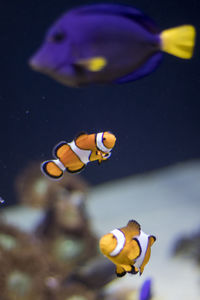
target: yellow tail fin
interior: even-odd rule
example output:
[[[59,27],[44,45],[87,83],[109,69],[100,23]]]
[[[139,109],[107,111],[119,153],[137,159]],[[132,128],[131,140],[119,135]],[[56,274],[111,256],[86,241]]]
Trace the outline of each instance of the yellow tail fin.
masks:
[[[196,30],[195,29],[192,25],[184,25],[182,26],[181,26],[165,30],[161,33],[162,48],[161,49],[166,52],[168,53],[184,59],[190,59],[192,56],[195,43]]]

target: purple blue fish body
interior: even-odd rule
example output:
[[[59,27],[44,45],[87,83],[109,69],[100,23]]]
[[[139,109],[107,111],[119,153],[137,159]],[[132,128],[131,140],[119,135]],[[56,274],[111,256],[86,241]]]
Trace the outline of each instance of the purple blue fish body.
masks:
[[[34,54],[30,60],[31,67],[36,70],[52,77],[63,84],[70,86],[79,86],[100,83],[100,84],[111,83],[121,83],[138,79],[152,72],[158,65],[162,58],[162,41],[159,30],[151,19],[146,16],[140,11],[128,6],[109,4],[95,4],[97,5],[84,6],[73,9],[62,16],[54,23],[47,33],[44,41],[40,49]]]

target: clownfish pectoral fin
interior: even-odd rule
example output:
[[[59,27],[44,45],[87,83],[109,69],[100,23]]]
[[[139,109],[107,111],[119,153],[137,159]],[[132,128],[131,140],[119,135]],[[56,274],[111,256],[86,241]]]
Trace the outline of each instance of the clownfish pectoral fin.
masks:
[[[63,141],[61,142],[54,147],[52,153],[54,157],[59,158],[62,156],[62,155],[67,149],[69,147],[65,141]]]
[[[57,180],[61,179],[61,178],[63,175],[63,171],[59,166],[59,161],[60,160],[55,161],[57,160],[48,160],[50,161],[46,161],[41,164],[41,170],[43,173],[45,175],[51,179]],[[57,161],[58,161],[58,163],[56,163]]]
[[[107,64],[107,60],[103,57],[99,56],[100,57],[96,57],[81,59],[75,63],[75,65],[80,66],[88,70],[88,71],[95,72],[101,71]]]
[[[141,252],[141,248],[139,242],[138,243],[137,239],[133,238],[130,242],[130,250],[128,254],[128,258],[132,261],[134,262],[136,258],[140,256]]]
[[[67,168],[67,171],[70,173],[79,173],[84,169],[86,165],[85,164],[79,168]]]
[[[126,273],[126,271],[124,270],[125,269],[120,266],[118,264],[116,267],[116,272],[115,270],[117,277],[123,277]]]
[[[111,152],[107,153],[106,152],[103,156],[103,160],[106,160],[111,156]]]
[[[111,156],[111,152],[107,153],[105,153],[101,154],[101,157],[98,161],[99,166],[102,162],[103,160],[104,162]]]
[[[101,164],[103,160],[101,159],[100,159],[97,161],[98,163],[99,166]]]

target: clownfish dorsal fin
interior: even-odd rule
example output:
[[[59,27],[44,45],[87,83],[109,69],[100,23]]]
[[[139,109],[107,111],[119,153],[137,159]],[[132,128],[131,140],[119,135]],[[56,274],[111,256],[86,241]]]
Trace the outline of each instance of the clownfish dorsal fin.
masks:
[[[150,235],[149,238],[150,246],[152,246],[156,240],[156,237],[152,235]]]
[[[52,153],[54,157],[59,158],[62,156],[62,155],[67,149],[69,147],[65,141],[62,141],[56,145],[53,149]]]
[[[84,136],[88,136],[88,133],[83,131],[81,132],[80,132],[75,136],[74,141],[76,142],[77,141]]]
[[[75,140],[81,136],[84,135],[88,135],[88,133],[84,131],[79,132],[75,137],[74,140]]]
[[[140,225],[137,221],[133,220],[130,220],[127,225],[127,226],[130,230],[135,232],[135,235],[139,235],[141,230],[141,226]]]

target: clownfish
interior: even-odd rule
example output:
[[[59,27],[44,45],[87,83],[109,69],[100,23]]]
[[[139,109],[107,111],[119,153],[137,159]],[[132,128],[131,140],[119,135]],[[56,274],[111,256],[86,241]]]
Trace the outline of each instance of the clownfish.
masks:
[[[68,143],[63,141],[56,145],[53,151],[53,155],[56,159],[45,161],[41,164],[41,169],[43,173],[47,176],[52,179],[60,179],[63,175],[64,171],[67,171],[71,173],[76,173],[82,171],[89,162],[97,160],[99,164],[103,161],[107,160],[111,156],[111,152],[115,144],[116,140],[115,135],[109,132],[103,132],[95,134],[80,133],[72,142]]]
[[[116,265],[116,276],[120,277],[124,276],[127,272],[134,274],[138,273],[142,274],[145,266],[148,262],[150,258],[151,251],[151,247],[156,240],[155,236],[146,234],[142,231],[139,223],[134,220],[130,220],[126,226],[119,229],[115,229],[101,238],[99,242],[99,246],[102,253]]]
[[[42,44],[38,51],[30,58],[29,63],[32,68],[49,76],[61,83],[68,86],[80,86],[92,84],[108,84],[115,83],[119,84],[136,80],[148,75],[155,70],[162,60],[163,51],[184,59],[188,59],[192,58],[195,42],[196,29],[191,25],[184,25],[168,29],[161,31],[150,18],[140,11],[130,6],[114,4],[99,4],[87,5],[75,8],[65,13],[50,27]]]

